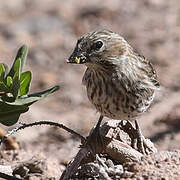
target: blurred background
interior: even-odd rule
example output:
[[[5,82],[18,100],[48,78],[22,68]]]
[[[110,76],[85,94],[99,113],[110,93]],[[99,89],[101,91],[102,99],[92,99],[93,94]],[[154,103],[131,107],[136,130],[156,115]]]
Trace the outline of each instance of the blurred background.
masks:
[[[45,99],[31,106],[30,111],[22,115],[20,120],[23,122],[31,122],[43,120],[49,120],[62,123],[82,134],[86,136],[97,120],[99,115],[92,106],[87,98],[85,88],[81,85],[81,81],[85,68],[84,66],[72,65],[67,64],[66,60],[70,55],[76,43],[78,37],[90,31],[101,29],[108,29],[116,32],[122,35],[138,52],[151,60],[158,74],[158,78],[161,84],[161,91],[157,92],[157,95],[153,105],[145,115],[141,117],[139,122],[144,135],[152,140],[158,149],[163,150],[171,150],[180,148],[180,45],[180,0],[169,1],[159,0],[102,0],[93,0],[89,1],[79,0],[6,0],[0,2],[0,61],[10,65],[19,47],[23,44],[29,45],[29,53],[26,68],[33,71],[33,78],[31,90],[33,92],[42,90],[57,85],[61,87],[59,91]],[[41,152],[47,156],[55,159],[60,163],[66,164],[74,155],[78,151],[79,140],[60,129],[45,127],[38,127],[23,130],[15,135],[22,148],[28,151]]]

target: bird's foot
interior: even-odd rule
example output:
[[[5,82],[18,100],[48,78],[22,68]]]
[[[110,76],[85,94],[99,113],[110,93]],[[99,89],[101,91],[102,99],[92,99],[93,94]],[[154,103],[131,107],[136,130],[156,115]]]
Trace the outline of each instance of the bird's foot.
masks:
[[[140,128],[139,125],[135,119],[135,124],[137,143],[137,147],[138,151],[145,155],[148,154],[155,152],[157,152],[157,150],[154,145],[150,140],[151,139],[147,139],[143,136]]]
[[[93,155],[95,155],[101,152],[102,152],[104,146],[103,139],[103,138],[100,133],[100,127],[96,128],[95,126],[94,130],[93,128],[90,134],[87,138],[87,142],[86,142],[88,146],[89,146],[92,151]]]
[[[121,126],[122,128],[123,126],[123,130],[130,136],[131,140],[131,147],[138,150],[140,152],[145,155],[148,154],[152,153],[153,152],[157,152],[157,150],[154,146],[154,145],[150,140],[145,138],[142,134],[141,130],[138,123],[137,122],[136,120],[135,123],[135,129],[133,126],[131,122],[129,121],[127,121],[122,127],[122,123]]]
[[[143,136],[140,128],[139,125],[135,119],[135,134],[134,132],[135,137],[134,137],[137,141],[137,147],[138,151],[142,153],[142,154],[146,154],[145,149],[146,148],[145,145],[145,137]],[[134,148],[135,143],[134,145],[134,141],[132,145]]]

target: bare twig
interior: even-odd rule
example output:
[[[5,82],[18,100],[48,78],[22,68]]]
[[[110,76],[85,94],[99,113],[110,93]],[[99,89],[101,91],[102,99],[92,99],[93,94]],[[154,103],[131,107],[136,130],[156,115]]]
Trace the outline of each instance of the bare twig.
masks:
[[[7,133],[6,136],[3,136],[0,141],[0,146],[2,142],[10,136],[16,132],[25,128],[39,125],[46,125],[55,126],[63,129],[70,133],[75,135],[76,136],[81,139],[82,142],[85,142],[86,140],[86,138],[85,138],[81,135],[78,133],[67,127],[62,124],[56,123],[57,122],[45,121],[40,121],[36,122],[27,124],[23,123],[20,123],[20,125]]]
[[[75,173],[80,165],[81,165],[81,161],[86,157],[89,151],[87,147],[83,148],[81,148],[74,159],[74,160],[69,163],[66,169],[63,173],[60,178],[60,180],[69,180],[72,175],[75,174]]]
[[[6,179],[9,180],[23,180],[18,178],[17,178],[13,176],[5,174],[6,173],[1,173],[0,171],[0,178]]]

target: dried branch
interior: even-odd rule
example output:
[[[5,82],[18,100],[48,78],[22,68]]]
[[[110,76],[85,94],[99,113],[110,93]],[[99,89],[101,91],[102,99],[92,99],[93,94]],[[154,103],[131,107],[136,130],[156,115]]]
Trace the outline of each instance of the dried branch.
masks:
[[[3,173],[0,172],[0,178],[1,178],[9,180],[23,180],[19,178],[17,178],[16,177]]]
[[[61,128],[74,135],[81,139],[82,142],[86,141],[86,139],[78,133],[67,127],[62,124],[56,123],[57,122],[45,121],[40,121],[36,122],[27,124],[23,123],[20,123],[20,125],[10,131],[5,135],[7,136],[3,136],[0,141],[0,146],[2,142],[10,136],[16,132],[26,128],[29,127],[40,125],[46,125],[55,126],[59,128]]]
[[[74,159],[69,163],[66,169],[63,173],[60,178],[60,180],[69,180],[71,176],[75,174],[78,168],[81,164],[82,160],[86,157],[89,152],[88,148],[86,146],[85,148],[81,148]]]

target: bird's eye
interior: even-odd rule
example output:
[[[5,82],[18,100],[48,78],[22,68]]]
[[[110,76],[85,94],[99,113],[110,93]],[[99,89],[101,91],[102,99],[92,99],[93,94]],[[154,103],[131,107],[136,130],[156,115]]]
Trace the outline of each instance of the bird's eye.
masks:
[[[92,49],[97,50],[98,50],[103,46],[103,42],[101,41],[97,41],[94,45],[93,43]]]

